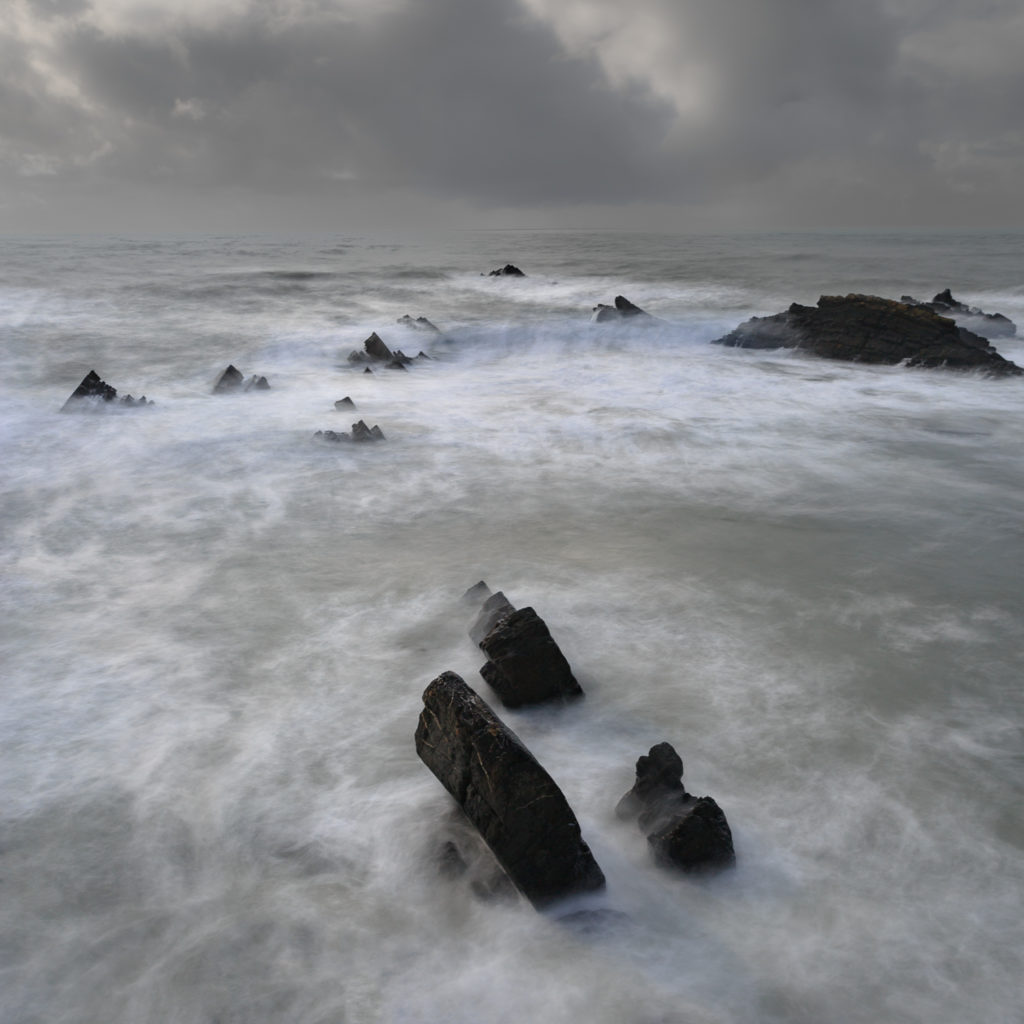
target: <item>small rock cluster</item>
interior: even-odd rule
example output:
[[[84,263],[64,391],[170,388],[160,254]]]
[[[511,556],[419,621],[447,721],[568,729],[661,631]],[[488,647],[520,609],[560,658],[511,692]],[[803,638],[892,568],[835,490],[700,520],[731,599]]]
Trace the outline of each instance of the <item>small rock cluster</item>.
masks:
[[[102,408],[105,404],[109,403],[124,407],[140,407],[151,406],[155,403],[144,396],[136,399],[130,394],[118,397],[117,389],[102,380],[95,370],[90,370],[62,406],[61,412],[94,410]]]
[[[213,390],[213,394],[225,394],[239,392],[270,390],[270,385],[264,376],[254,374],[247,379],[234,365],[229,364],[215,383]]]

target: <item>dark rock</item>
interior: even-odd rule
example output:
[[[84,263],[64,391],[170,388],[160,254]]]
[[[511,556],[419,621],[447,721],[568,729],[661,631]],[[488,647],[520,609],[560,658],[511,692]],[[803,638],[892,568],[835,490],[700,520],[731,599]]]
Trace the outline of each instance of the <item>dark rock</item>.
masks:
[[[351,433],[337,432],[332,430],[322,431],[317,431],[314,436],[330,442],[353,442],[360,443],[374,441],[385,440],[385,437],[379,426],[369,427],[361,420],[352,424]]]
[[[117,399],[117,389],[104,382],[94,370],[90,370],[62,406],[61,411],[66,412],[100,408],[105,404],[117,401],[118,405],[128,407],[140,407],[154,405],[152,401],[143,396],[135,400],[130,394]]]
[[[507,263],[504,267],[491,271],[488,276],[505,276],[526,277],[525,273],[520,269],[514,265]]]
[[[827,358],[891,365],[901,363],[915,367],[944,367],[954,369],[982,369],[997,375],[1018,375],[1024,371],[998,354],[986,340],[926,307],[872,296],[852,294],[845,296],[822,296],[814,308],[793,303],[786,312],[766,317],[754,317],[714,343],[725,345],[764,349],[795,347]]]
[[[336,401],[334,404],[335,409],[340,411],[345,410],[355,410],[356,406],[353,400],[348,396]]]
[[[244,382],[244,375],[233,365],[230,363],[217,380],[213,388],[213,394],[222,394],[240,390]]]
[[[266,378],[267,377],[254,375],[245,382],[244,391],[257,390],[270,390],[270,386]]]
[[[479,646],[483,640],[499,622],[508,617],[516,609],[500,591],[488,596],[484,602],[477,618],[469,630],[469,635],[473,642]]]
[[[613,307],[605,304],[598,304],[593,311],[592,321],[600,323],[618,321],[628,319],[639,318],[643,321],[650,320],[652,321],[656,319],[623,296],[615,296]]]
[[[421,350],[420,350],[415,358],[418,360],[433,361],[433,357],[430,356]]]
[[[408,329],[432,333],[440,336],[443,333],[430,321],[425,317],[421,316],[414,319],[408,314],[398,318],[397,322]]]
[[[468,604],[477,605],[484,601],[491,596],[491,591],[485,581],[481,580],[466,590],[462,597],[462,601]]]
[[[931,302],[920,302],[911,296],[902,296],[900,300],[908,304],[928,308],[942,316],[953,318],[959,326],[987,338],[1004,337],[1015,337],[1017,332],[1016,325],[1007,317],[998,313],[986,313],[979,309],[967,305],[953,297],[949,287],[935,296]]]
[[[373,370],[369,367],[367,366],[364,370],[364,374],[373,374]]]
[[[364,341],[364,348],[366,353],[371,359],[382,362],[391,362],[395,356],[375,331]]]
[[[479,670],[482,677],[496,691],[504,706],[511,708],[551,701],[563,701],[583,696],[582,688],[574,677],[568,662],[553,639],[546,625],[533,608],[527,607],[512,612],[500,620],[478,644],[490,660]]]
[[[395,370],[399,370],[404,372],[408,372],[406,362],[411,361],[406,358],[405,360],[398,358],[396,358],[386,364],[386,368]]]
[[[658,863],[688,872],[696,872],[728,867],[736,862],[730,827],[722,810],[711,797],[695,797],[687,793],[682,782],[683,762],[670,743],[660,743],[651,748],[648,755],[639,757],[636,766],[636,778],[633,788],[622,797],[616,808],[616,814],[622,819],[635,819],[645,835]]]
[[[577,820],[559,787],[513,732],[500,721],[489,706],[456,673],[446,672],[431,682],[423,694],[424,706],[415,736],[416,752],[454,798],[481,835],[514,885],[538,908],[569,896],[602,888],[605,878],[583,838]]]

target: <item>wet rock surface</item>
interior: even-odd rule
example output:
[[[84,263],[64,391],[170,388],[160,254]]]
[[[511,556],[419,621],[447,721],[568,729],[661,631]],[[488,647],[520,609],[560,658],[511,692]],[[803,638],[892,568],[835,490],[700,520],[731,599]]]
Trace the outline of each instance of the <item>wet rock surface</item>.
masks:
[[[605,878],[583,838],[577,819],[557,784],[512,731],[503,724],[493,711],[455,672],[445,672],[430,683],[423,694],[424,706],[415,735],[416,752],[464,811],[517,889],[539,909],[571,895],[598,890],[604,887]]]
[[[771,316],[753,318],[713,343],[756,349],[798,348],[831,359],[895,365],[901,363],[914,367],[961,369],[979,369],[997,375],[1020,375],[1024,370],[1000,355],[986,340],[926,307],[867,295],[850,294],[846,296],[821,296],[816,307],[793,304],[784,312]]]
[[[635,820],[646,837],[656,861],[663,866],[679,869],[685,872],[704,872],[728,867],[736,863],[731,831],[723,811],[710,796],[696,797],[687,793],[682,781],[684,763],[671,744],[664,742],[656,745],[637,760],[635,785],[620,800],[616,808],[616,815],[623,820]]]

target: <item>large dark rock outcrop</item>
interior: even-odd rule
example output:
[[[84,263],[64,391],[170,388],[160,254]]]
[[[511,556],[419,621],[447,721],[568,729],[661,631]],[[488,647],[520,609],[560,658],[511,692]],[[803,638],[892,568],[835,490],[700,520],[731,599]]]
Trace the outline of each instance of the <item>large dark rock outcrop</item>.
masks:
[[[478,643],[489,660],[480,670],[481,675],[497,694],[505,707],[514,708],[553,701],[565,701],[583,696],[583,690],[573,675],[570,665],[551,635],[546,624],[531,606],[507,612],[495,600],[500,594],[490,599],[496,613],[496,623]]]
[[[490,271],[489,276],[504,276],[525,277],[526,275],[521,269],[514,265],[509,263],[498,269]]]
[[[593,308],[592,321],[597,323],[616,322],[624,320],[633,320],[644,323],[655,322],[657,319],[620,294],[614,298],[614,305],[599,304]]]
[[[975,307],[971,307],[953,297],[950,289],[946,288],[935,296],[930,302],[921,302],[908,295],[901,296],[901,301],[909,305],[917,305],[926,307],[939,314],[954,319],[958,325],[986,338],[1013,337],[1017,334],[1016,324],[1001,313],[987,313]]]
[[[265,376],[253,375],[247,379],[233,364],[229,364],[216,381],[213,390],[213,394],[224,394],[238,392],[248,392],[254,390],[269,390],[270,386]]]
[[[129,407],[139,407],[153,405],[152,401],[143,396],[137,399],[129,394],[118,398],[117,389],[102,380],[94,370],[90,370],[62,406],[61,411],[66,412],[101,408],[108,403]]]
[[[753,318],[714,343],[731,346],[764,349],[795,347],[827,358],[878,364],[905,364],[916,367],[944,367],[954,369],[981,369],[997,375],[1016,375],[1024,371],[1003,357],[984,339],[925,307],[868,295],[851,294],[846,296],[821,296],[816,307],[793,304],[784,312],[771,316]]]
[[[582,835],[577,819],[556,783],[511,730],[502,723],[492,710],[456,673],[445,672],[430,683],[423,694],[424,706],[415,736],[416,752],[463,809],[516,887],[538,908],[569,896],[603,888],[605,879]]]
[[[386,439],[380,427],[375,425],[371,428],[362,420],[361,420],[352,424],[351,433],[332,431],[334,430],[317,431],[314,436],[329,442],[339,443],[348,442],[360,443],[364,442],[381,441]]]
[[[647,755],[639,758],[636,765],[636,778],[633,788],[622,797],[616,808],[617,815],[624,819],[635,819],[644,834],[658,863],[688,872],[700,872],[728,867],[736,862],[730,827],[722,810],[711,797],[696,797],[686,792],[682,782],[683,761],[667,741],[653,746]]]

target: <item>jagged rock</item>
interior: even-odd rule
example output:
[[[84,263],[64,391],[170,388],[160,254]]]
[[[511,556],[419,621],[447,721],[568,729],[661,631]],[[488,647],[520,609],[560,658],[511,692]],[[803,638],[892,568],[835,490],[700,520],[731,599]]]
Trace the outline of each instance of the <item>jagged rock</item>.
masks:
[[[90,370],[62,406],[61,412],[100,408],[103,404],[117,402],[118,405],[129,407],[141,407],[155,404],[144,396],[136,399],[129,394],[117,399],[117,390],[102,380],[94,370]]]
[[[417,360],[433,361],[433,357],[427,355],[424,351],[420,350],[415,358]]]
[[[348,358],[348,362],[355,363],[377,362],[390,363],[395,359],[395,354],[387,346],[376,332],[372,332],[370,336],[364,341],[364,351],[352,351]]]
[[[247,392],[251,390],[269,390],[270,386],[265,376],[252,375],[247,381],[241,372],[230,363],[220,376],[214,386],[213,393],[218,394],[232,393],[240,391]]]
[[[422,316],[413,319],[410,315],[406,314],[399,318],[396,322],[411,330],[423,331],[438,335],[443,333],[430,320]]]
[[[846,296],[822,296],[814,308],[793,303],[787,311],[771,316],[753,318],[715,342],[723,345],[764,349],[795,347],[827,358],[883,364],[904,364],[916,367],[943,367],[955,369],[982,369],[997,375],[1018,375],[1024,371],[1001,356],[987,341],[928,308],[873,296],[851,294]]]
[[[488,276],[506,276],[523,277],[527,276],[521,269],[509,263],[502,267],[491,271]]]
[[[573,675],[569,664],[552,637],[546,625],[533,608],[527,607],[512,612],[500,619],[478,644],[490,660],[480,669],[480,674],[498,695],[504,706],[511,708],[551,701],[564,701],[583,696],[583,690]]]
[[[348,395],[337,401],[334,404],[335,409],[340,411],[347,410],[355,410],[356,406],[353,400]]]
[[[515,609],[501,591],[491,594],[488,590],[488,596],[484,602],[477,618],[469,630],[469,635],[473,642],[479,646],[484,639],[498,623],[509,616]],[[469,598],[469,591],[465,597]]]
[[[683,762],[671,744],[663,741],[637,760],[635,785],[619,801],[615,812],[621,819],[635,819],[646,837],[657,862],[691,873],[728,867],[736,862],[730,827],[722,810],[711,797],[696,797],[687,793],[682,782]]]
[[[369,427],[361,420],[352,424],[351,433],[337,432],[332,430],[318,431],[313,435],[329,442],[354,442],[358,443],[385,440],[385,436],[378,426]]]
[[[599,304],[593,308],[592,321],[597,323],[619,321],[626,319],[639,318],[643,321],[656,319],[623,296],[619,295],[615,297],[613,306]]]
[[[901,301],[907,304],[926,307],[943,316],[947,316],[955,320],[958,325],[986,338],[1001,337],[1015,337],[1017,332],[1016,325],[1007,317],[998,313],[986,313],[975,307],[971,307],[952,297],[951,289],[947,288],[935,296],[930,302],[921,302],[908,295],[901,296]]]
[[[491,596],[491,591],[485,581],[481,580],[466,590],[462,597],[462,602],[472,605],[476,605],[481,603]]]
[[[367,366],[364,370],[364,374],[373,374],[373,370],[369,367]]]
[[[514,885],[538,908],[566,897],[603,888],[605,879],[582,835],[575,815],[556,783],[511,730],[502,723],[490,708],[455,672],[445,672],[430,683],[423,694],[424,706],[415,735],[416,752],[454,798],[481,835]]]

